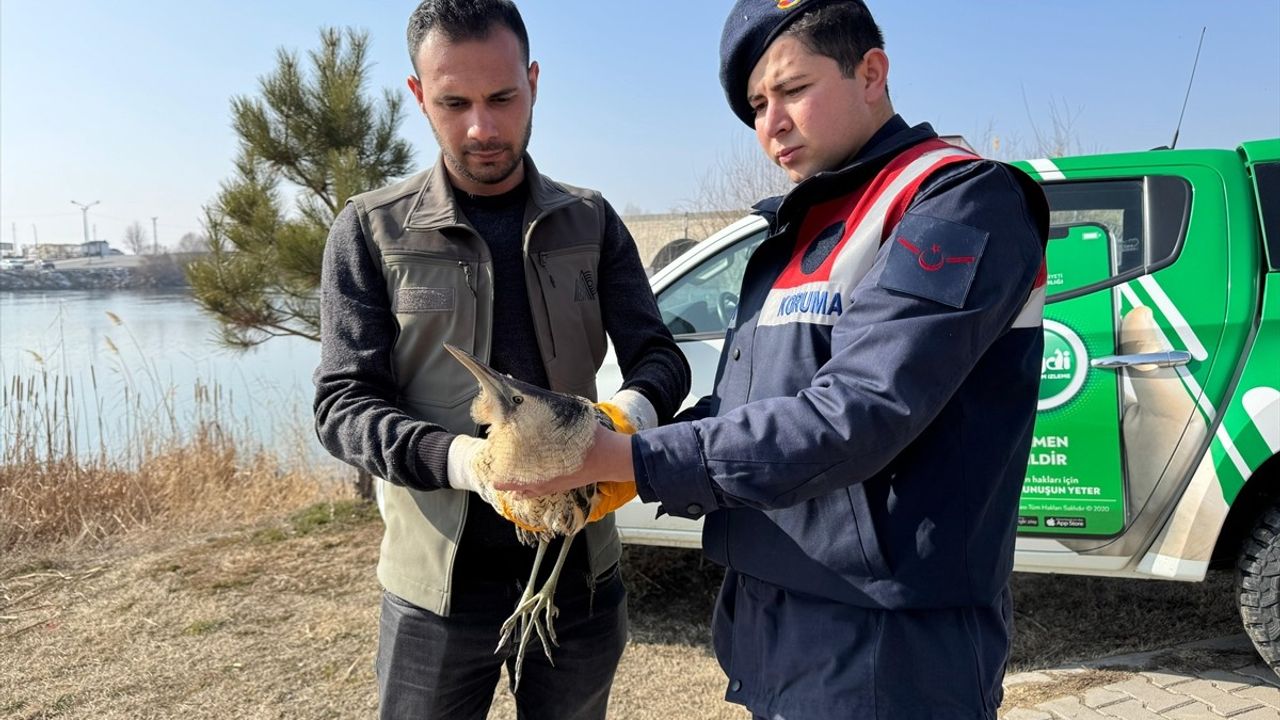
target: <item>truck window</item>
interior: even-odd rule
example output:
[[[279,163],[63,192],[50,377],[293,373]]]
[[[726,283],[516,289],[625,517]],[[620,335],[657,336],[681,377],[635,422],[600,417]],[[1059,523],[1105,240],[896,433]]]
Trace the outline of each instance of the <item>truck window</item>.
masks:
[[[1168,265],[1175,258],[1185,236],[1190,204],[1190,187],[1182,178],[1162,176],[1149,176],[1135,179],[1051,183],[1044,186],[1051,210],[1051,228],[1048,255],[1048,295],[1051,300],[1068,299]],[[1057,273],[1054,267],[1072,268],[1070,272]]]
[[[1253,169],[1262,228],[1266,244],[1270,271],[1280,271],[1280,161],[1256,164]]]

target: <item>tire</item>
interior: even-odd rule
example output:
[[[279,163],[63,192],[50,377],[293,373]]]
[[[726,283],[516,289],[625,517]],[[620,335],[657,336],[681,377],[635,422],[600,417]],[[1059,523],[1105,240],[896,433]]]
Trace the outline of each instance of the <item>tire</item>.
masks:
[[[1237,568],[1237,599],[1244,627],[1261,657],[1280,676],[1280,507],[1273,506],[1260,516],[1243,545]]]

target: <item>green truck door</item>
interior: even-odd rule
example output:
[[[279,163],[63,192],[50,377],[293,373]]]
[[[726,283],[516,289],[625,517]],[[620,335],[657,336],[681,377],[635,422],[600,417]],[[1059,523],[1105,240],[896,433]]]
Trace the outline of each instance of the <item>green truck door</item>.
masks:
[[[1228,264],[1223,226],[1213,227],[1214,206],[1222,206],[1221,181],[1214,197],[1213,173],[1207,168],[1200,172],[1205,188],[1202,194],[1196,194],[1195,217],[1191,211],[1192,192],[1202,193],[1193,167],[1189,175],[1160,174],[1157,169],[1069,168],[1065,159],[1053,174],[1042,174],[1052,213],[1040,406],[1018,521],[1022,534],[1062,538],[1077,552],[1110,544],[1132,528],[1145,534],[1172,505],[1201,453],[1225,385],[1218,384],[1217,395],[1205,393],[1205,383],[1216,359],[1227,311]]]
[[[1113,275],[1115,243],[1106,225],[1091,219],[1053,225],[1048,248],[1047,297],[1044,327],[1045,343],[1036,429],[1021,500],[1019,526],[1024,534],[1113,535],[1123,530],[1125,505],[1123,493],[1117,375],[1090,369],[1090,359],[1112,354],[1116,335],[1110,279]]]

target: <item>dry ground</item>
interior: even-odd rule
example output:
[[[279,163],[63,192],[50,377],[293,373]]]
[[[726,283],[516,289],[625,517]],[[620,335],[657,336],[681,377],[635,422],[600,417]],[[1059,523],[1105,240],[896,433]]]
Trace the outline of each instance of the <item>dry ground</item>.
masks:
[[[0,718],[372,718],[376,701],[372,671],[378,598],[374,569],[380,533],[376,512],[352,502],[318,505],[278,521],[200,533],[138,532],[91,550],[66,551],[66,546],[11,553],[0,559]],[[1054,576],[1018,576],[1015,583],[1018,628],[1013,671],[1026,670],[1238,632],[1227,573],[1217,573],[1206,583],[1191,585]],[[632,638],[614,689],[610,716],[618,720],[746,718],[745,712],[722,702],[723,679],[710,652],[707,624],[719,573],[694,552],[628,547],[625,563],[631,598]],[[1059,688],[1024,687],[1012,691],[1007,706],[1035,704]],[[514,717],[509,700],[500,690],[491,718]],[[1114,682],[1105,673],[1085,682]]]

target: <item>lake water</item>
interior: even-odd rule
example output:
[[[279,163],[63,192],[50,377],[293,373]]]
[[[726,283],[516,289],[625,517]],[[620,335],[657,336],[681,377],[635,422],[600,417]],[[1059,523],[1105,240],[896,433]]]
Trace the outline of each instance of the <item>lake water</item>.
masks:
[[[139,413],[125,410],[128,398],[163,425],[187,430],[212,409],[211,393],[218,397],[218,418],[233,425],[239,436],[255,438],[267,449],[287,449],[293,457],[301,444],[304,457],[325,462],[327,457],[311,430],[312,373],[318,361],[319,343],[299,338],[274,338],[249,351],[234,351],[217,343],[217,323],[202,312],[186,293],[150,291],[63,291],[55,292],[0,292],[0,378],[10,391],[10,402],[0,412],[16,412],[12,395],[16,380],[72,382],[72,415],[76,418],[75,437],[80,449],[96,449],[100,442],[112,453],[127,446]],[[0,450],[14,439],[7,433],[0,433]]]

